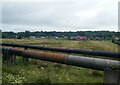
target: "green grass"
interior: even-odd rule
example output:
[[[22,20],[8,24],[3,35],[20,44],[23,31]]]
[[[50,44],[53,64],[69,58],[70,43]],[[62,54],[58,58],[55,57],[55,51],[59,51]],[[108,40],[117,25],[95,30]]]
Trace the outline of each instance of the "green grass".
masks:
[[[18,56],[16,65],[11,65],[3,64],[3,82],[6,83],[12,82],[13,83],[17,82],[19,83],[23,82],[21,83],[102,83],[103,81],[103,74],[105,74],[101,71],[93,70],[85,68],[73,66],[61,64],[50,62],[43,61],[39,60],[30,59],[30,61],[26,64],[23,63],[21,59],[22,59],[21,57],[19,58]],[[118,46],[114,44],[113,44],[109,41],[75,41],[59,39],[23,39],[3,39],[3,42],[15,43],[22,44],[26,44],[37,45],[53,47],[64,47],[69,48],[82,49],[99,50],[109,51],[116,52],[118,51]],[[8,73],[10,77],[11,76],[13,77],[8,78]],[[17,79],[18,75],[20,79],[19,80]],[[52,51],[48,51],[46,52],[50,52]],[[68,54],[72,54],[74,53],[70,53]],[[81,54],[76,54],[79,55]]]
[[[4,64],[3,67],[3,73],[9,73],[13,75],[17,75],[19,74],[27,80],[25,83],[27,82],[28,83],[100,83],[104,81],[102,81],[103,79],[103,72],[99,71],[90,70],[85,68],[78,67],[67,65],[60,64],[56,63],[52,63],[43,61],[36,61],[31,60],[31,63],[27,64],[10,65]]]
[[[63,39],[65,40],[61,39],[41,39],[37,38],[39,39],[3,39],[2,42],[12,43],[23,44],[39,45],[42,46],[57,47],[64,47],[71,48],[82,49],[97,50],[111,51],[116,52],[118,51],[118,45],[114,44],[109,41],[77,41],[67,40]]]

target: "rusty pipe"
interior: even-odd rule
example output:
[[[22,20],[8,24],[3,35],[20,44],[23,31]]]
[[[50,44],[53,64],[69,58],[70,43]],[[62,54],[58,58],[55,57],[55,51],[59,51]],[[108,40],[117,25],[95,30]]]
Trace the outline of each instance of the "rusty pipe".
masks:
[[[61,52],[72,53],[83,54],[97,56],[103,56],[107,57],[120,58],[120,52],[113,52],[105,51],[93,50],[89,50],[75,49],[68,48],[54,47],[48,47],[40,46],[30,45],[20,44],[6,43],[2,43],[3,46],[7,46],[20,47],[29,48],[34,49],[45,50],[56,51]]]
[[[64,63],[66,61],[63,61],[67,59],[64,59],[68,56],[65,54],[51,53],[43,52],[39,52],[24,50],[25,51],[14,48],[10,48],[2,47],[2,53],[5,54],[7,53],[12,55],[23,56],[25,57],[37,59],[49,61],[54,61],[55,63],[55,61],[60,63]]]
[[[120,70],[120,61],[113,60],[107,59],[92,58],[88,57],[78,56],[71,55],[61,54],[55,53],[39,52],[32,51],[24,50],[26,51],[11,48],[7,48],[3,47],[2,48],[3,55],[5,53],[17,55],[22,56],[29,58],[38,59],[47,61],[56,62],[64,64],[72,65],[86,68],[94,69],[98,70],[102,70],[102,71],[106,69]]]

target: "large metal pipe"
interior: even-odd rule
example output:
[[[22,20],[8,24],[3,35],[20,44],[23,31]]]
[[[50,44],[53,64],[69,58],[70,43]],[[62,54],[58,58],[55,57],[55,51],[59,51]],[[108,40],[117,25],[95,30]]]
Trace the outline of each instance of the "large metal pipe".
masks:
[[[116,58],[120,58],[120,52],[113,52],[103,51],[93,50],[89,50],[75,49],[67,48],[53,47],[48,47],[40,46],[30,45],[20,44],[6,43],[2,43],[3,46],[7,46],[20,47],[30,48],[34,49],[45,50],[55,51],[62,52],[71,53],[84,54],[89,55],[100,56],[111,57]]]
[[[110,69],[119,70],[120,68],[120,61],[117,61],[108,59],[104,59],[94,58],[79,56],[70,55],[62,54],[55,53],[39,52],[32,51],[24,50],[26,51],[10,48],[6,48],[2,47],[2,50],[3,54],[5,53],[17,55],[22,56],[29,58],[38,59],[48,61],[61,63],[71,65],[83,67],[92,69],[101,70]]]

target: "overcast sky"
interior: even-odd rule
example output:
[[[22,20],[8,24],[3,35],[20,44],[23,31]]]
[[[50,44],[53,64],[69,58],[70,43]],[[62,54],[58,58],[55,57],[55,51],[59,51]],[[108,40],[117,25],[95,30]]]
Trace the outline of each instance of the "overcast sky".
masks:
[[[2,31],[15,31],[15,32],[28,30],[31,31],[73,31],[77,31],[98,30],[102,30],[117,31],[118,29],[118,0],[79,0],[79,3],[78,1],[66,2],[6,2],[2,3],[2,27]],[[1,9],[1,5],[0,7]]]

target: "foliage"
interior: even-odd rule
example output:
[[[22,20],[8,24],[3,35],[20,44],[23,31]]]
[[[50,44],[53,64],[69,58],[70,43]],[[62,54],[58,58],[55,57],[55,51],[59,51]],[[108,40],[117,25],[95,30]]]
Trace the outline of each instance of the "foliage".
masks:
[[[112,41],[112,43],[114,43],[120,45],[120,37],[119,39],[115,39],[115,37]]]
[[[105,40],[107,40],[111,39],[113,35],[116,37],[118,36],[119,32],[105,31],[84,31],[70,32],[72,31],[67,32],[63,32],[49,31],[51,32],[43,31],[45,32],[41,31],[41,32],[38,31],[34,32],[26,31],[24,32],[20,32],[16,33],[12,32],[2,32],[2,38],[19,38],[17,39],[25,38],[29,38],[31,36],[35,36],[36,38],[45,37],[49,38],[50,37],[57,37],[62,38],[66,36],[68,37],[79,36],[86,36],[87,38],[94,39],[95,37],[99,37]]]

